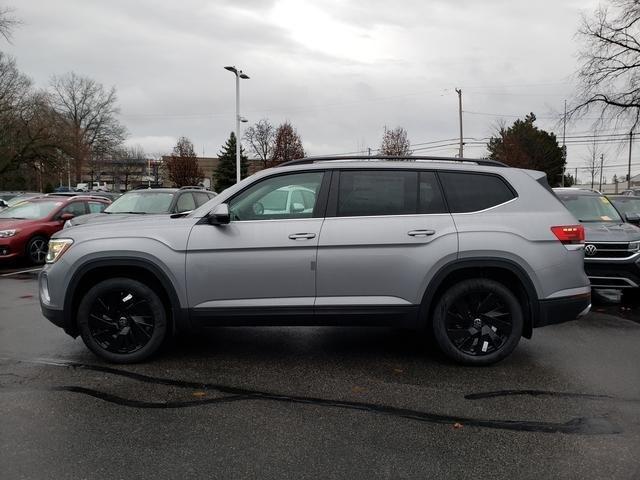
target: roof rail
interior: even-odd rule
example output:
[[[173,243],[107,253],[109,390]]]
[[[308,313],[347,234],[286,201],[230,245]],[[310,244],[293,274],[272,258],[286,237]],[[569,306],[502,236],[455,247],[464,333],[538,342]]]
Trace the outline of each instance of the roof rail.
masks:
[[[426,161],[441,162],[464,163],[471,163],[479,165],[487,166],[510,167],[507,165],[498,161],[487,159],[475,159],[443,157],[427,156],[399,156],[389,155],[355,156],[327,156],[309,157],[293,160],[277,165],[277,167],[294,165],[309,164],[317,162],[332,161],[377,161],[381,160],[394,161]]]

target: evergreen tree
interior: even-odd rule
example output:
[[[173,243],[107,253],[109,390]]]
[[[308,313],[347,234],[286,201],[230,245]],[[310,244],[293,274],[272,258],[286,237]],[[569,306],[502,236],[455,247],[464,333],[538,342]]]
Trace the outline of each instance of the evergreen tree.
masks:
[[[219,193],[236,183],[236,137],[234,132],[231,132],[229,139],[226,142],[218,156],[219,162],[215,176],[215,191]],[[241,178],[246,178],[248,170],[248,157],[244,154],[244,150],[241,145]]]
[[[538,128],[534,124],[536,117],[531,113],[522,120],[518,119],[509,127],[501,127],[495,136],[490,139],[487,146],[490,159],[497,160],[514,167],[544,171],[551,186],[556,186],[560,184],[565,163],[563,150],[558,143],[554,133],[550,133]]]

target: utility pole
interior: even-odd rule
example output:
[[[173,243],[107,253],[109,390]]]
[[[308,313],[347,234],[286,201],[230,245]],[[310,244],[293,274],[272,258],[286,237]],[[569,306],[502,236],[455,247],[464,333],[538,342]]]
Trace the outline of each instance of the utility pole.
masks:
[[[627,188],[631,190],[631,164],[632,144],[633,133],[632,129],[629,133],[629,148],[628,169],[628,175]]]
[[[240,94],[239,90],[240,86],[240,79],[249,79],[250,77],[234,66],[226,66],[225,69],[235,74],[236,80],[236,130],[235,134],[236,138],[236,183],[241,182],[241,154],[240,131],[240,125],[241,121],[246,123],[246,119],[242,118],[239,111],[240,101]]]
[[[459,102],[459,128],[460,132],[459,151],[459,157],[460,159],[464,158],[463,147],[463,132],[462,109],[462,89],[455,88],[456,93],[457,91]]]
[[[577,185],[578,183],[578,169],[576,166],[575,170],[574,185]]]
[[[600,176],[599,187],[599,191],[602,191],[603,170],[603,163],[604,159],[603,158],[603,154],[601,154],[600,161]]]
[[[567,155],[566,154],[566,146],[565,142],[566,132],[567,102],[565,99],[564,104],[563,129],[563,141],[562,145],[563,159],[563,164],[562,173],[561,186],[564,187],[565,185],[565,172]]]

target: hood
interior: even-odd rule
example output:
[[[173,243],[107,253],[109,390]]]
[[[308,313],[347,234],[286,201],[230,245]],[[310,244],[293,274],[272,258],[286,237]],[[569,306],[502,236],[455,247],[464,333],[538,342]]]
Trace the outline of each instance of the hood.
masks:
[[[586,242],[623,242],[640,241],[640,228],[628,223],[604,222],[584,222],[582,224],[585,230]]]
[[[17,229],[21,227],[27,226],[35,222],[41,222],[44,220],[37,220],[25,219],[25,220],[5,218],[0,218],[0,230]]]
[[[93,214],[82,215],[74,218],[70,221],[70,226],[74,226],[83,225],[89,223],[102,223],[116,221],[121,221],[134,218],[139,219],[152,215],[157,215],[155,214],[116,214],[97,213]],[[167,213],[162,215],[168,215]]]

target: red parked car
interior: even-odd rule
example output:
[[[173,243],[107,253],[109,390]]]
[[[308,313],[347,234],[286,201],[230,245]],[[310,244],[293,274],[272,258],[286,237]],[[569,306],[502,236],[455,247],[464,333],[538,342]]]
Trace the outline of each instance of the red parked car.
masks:
[[[65,222],[74,217],[91,213],[101,213],[111,202],[107,199],[102,197],[82,196],[57,196],[53,194],[26,200],[4,210],[0,211],[0,261],[14,258],[25,257],[33,264],[43,264],[46,256],[49,237],[56,232],[62,229]]]

